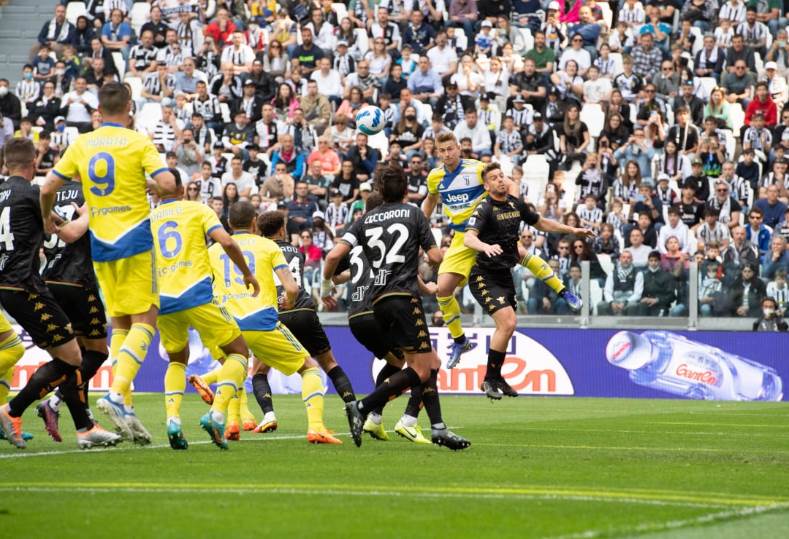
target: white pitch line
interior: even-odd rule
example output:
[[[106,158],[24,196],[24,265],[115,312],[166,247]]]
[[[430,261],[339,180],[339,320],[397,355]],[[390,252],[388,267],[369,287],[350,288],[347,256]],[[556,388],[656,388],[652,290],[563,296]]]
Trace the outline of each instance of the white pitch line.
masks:
[[[764,437],[775,438],[785,437],[789,438],[789,434],[784,435],[773,433],[733,433],[725,431],[692,431],[692,432],[680,430],[643,430],[621,429],[599,429],[577,428],[552,428],[530,427],[519,427],[519,430],[529,431],[552,432],[591,432],[635,434],[675,434],[685,436],[689,435],[716,436]]]
[[[639,498],[554,494],[537,494],[473,492],[464,493],[454,492],[433,492],[398,490],[356,489],[352,490],[274,487],[257,488],[253,486],[241,488],[213,487],[208,486],[198,489],[171,487],[65,487],[27,486],[21,485],[17,487],[7,486],[0,486],[0,492],[73,493],[77,492],[96,494],[122,493],[167,494],[232,494],[236,495],[263,494],[324,495],[372,497],[413,497],[439,499],[444,498],[530,500],[567,501],[676,507],[688,507],[710,509],[718,509],[731,506],[721,504]]]
[[[561,449],[584,450],[628,451],[680,452],[687,453],[699,452],[704,453],[735,453],[739,452],[757,454],[789,454],[789,451],[773,450],[764,450],[750,449],[744,450],[716,448],[663,447],[621,446],[577,445],[513,443],[478,442],[474,445],[481,446],[504,447],[518,447],[538,449]]]
[[[619,529],[591,530],[558,536],[551,536],[550,539],[593,539],[603,536],[627,534],[644,534],[674,530],[725,521],[737,520],[774,511],[789,509],[789,504],[774,504],[772,505],[756,506],[711,513],[684,519],[677,519],[663,522],[641,523],[632,528]]]

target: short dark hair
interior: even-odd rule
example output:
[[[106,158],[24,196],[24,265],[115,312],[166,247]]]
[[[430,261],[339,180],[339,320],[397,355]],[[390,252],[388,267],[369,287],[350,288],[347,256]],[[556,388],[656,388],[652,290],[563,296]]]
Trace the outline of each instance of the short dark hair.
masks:
[[[174,176],[176,191],[183,186],[181,175],[177,168],[168,168],[169,172]]]
[[[383,197],[381,193],[377,191],[372,191],[365,201],[365,211],[369,212],[381,205],[384,201]]]
[[[116,115],[125,112],[127,106],[130,101],[131,97],[130,93],[127,87],[118,82],[110,82],[102,86],[99,90],[98,96],[99,100],[99,107],[102,112],[109,115]]]
[[[274,235],[285,226],[285,214],[280,211],[269,211],[259,215],[257,222],[258,228],[263,236],[270,237]]]
[[[255,219],[256,212],[254,207],[249,201],[239,201],[232,204],[229,209],[228,217],[228,221],[232,229],[237,230],[249,228]]]
[[[675,215],[679,216],[680,214],[680,212],[678,208],[674,206],[670,206],[667,211],[667,214],[670,215]]]
[[[495,170],[501,170],[501,167],[499,163],[495,162],[491,162],[485,166],[482,172],[482,177],[483,181],[486,181],[486,178],[487,174]]]
[[[401,202],[405,195],[408,183],[403,169],[395,162],[390,163],[377,169],[375,181],[376,188],[374,189],[381,193],[385,202]]]
[[[3,152],[5,164],[9,170],[18,168],[28,166],[34,162],[36,157],[36,151],[34,143],[26,138],[16,137],[11,139],[5,144]]]

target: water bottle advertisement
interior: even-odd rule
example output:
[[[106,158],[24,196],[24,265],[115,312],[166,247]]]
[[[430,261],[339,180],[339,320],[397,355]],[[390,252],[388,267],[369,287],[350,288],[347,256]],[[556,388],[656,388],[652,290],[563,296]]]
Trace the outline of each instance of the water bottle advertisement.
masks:
[[[777,333],[707,332],[680,332],[647,330],[557,329],[519,329],[510,341],[502,373],[512,387],[522,395],[643,398],[676,398],[722,400],[788,400],[786,386],[789,381],[789,356],[786,352],[786,335]],[[489,343],[494,330],[490,328],[467,329],[467,335],[476,345],[453,370],[441,369],[439,376],[439,390],[445,393],[480,395],[479,386],[484,377]],[[347,327],[327,327],[326,331],[332,344],[335,355],[350,377],[357,392],[366,393],[372,390],[375,376],[384,364],[356,342]],[[161,392],[168,358],[159,345],[157,336],[135,382],[136,391]],[[21,388],[39,365],[49,360],[48,354],[33,345],[28,336],[18,328],[26,345],[26,354],[17,365],[12,381],[12,390]],[[196,333],[190,337],[190,361],[187,374],[203,374],[218,365],[201,343]],[[269,376],[274,393],[294,393],[300,391],[300,377],[287,377],[272,370]],[[431,337],[444,365],[448,357],[451,338],[445,328],[431,328]],[[112,381],[109,361],[91,382],[91,390],[105,391]]]

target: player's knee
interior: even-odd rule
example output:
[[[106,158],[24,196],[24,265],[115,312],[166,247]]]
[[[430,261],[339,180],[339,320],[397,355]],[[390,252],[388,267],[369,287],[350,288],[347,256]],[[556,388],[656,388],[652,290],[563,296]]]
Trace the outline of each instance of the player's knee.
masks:
[[[221,347],[222,351],[227,355],[234,354],[241,355],[245,357],[249,356],[249,351],[247,346],[242,336],[239,336],[228,344]]]
[[[391,365],[398,368],[402,368],[404,366],[405,362],[404,358],[399,357],[395,355],[390,351],[386,356],[386,362]]]
[[[318,363],[323,370],[327,373],[336,367],[337,363],[331,351],[328,351],[321,354],[316,357]]]
[[[80,367],[82,362],[82,355],[76,339],[73,339],[62,345],[50,348],[49,351],[52,356],[58,358],[72,366]]]
[[[515,332],[517,325],[517,318],[513,309],[507,309],[500,319],[497,323],[498,328],[504,333],[510,336]]]
[[[88,351],[92,351],[102,353],[108,353],[108,348],[106,339],[82,339],[80,344],[84,349]]]
[[[319,364],[312,357],[308,357],[305,361],[302,367],[298,372],[302,372],[309,369],[315,368],[319,368]]]

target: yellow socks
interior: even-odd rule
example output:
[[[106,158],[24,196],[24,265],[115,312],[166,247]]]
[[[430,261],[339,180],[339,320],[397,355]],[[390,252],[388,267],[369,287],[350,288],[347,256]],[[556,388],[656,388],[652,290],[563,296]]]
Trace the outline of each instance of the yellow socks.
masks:
[[[236,393],[246,379],[247,373],[247,358],[238,354],[230,354],[226,358],[219,372],[219,379],[215,393],[214,401],[211,410],[227,417],[228,407],[231,399],[236,396]]]
[[[324,400],[323,395],[323,385],[317,367],[304,370],[301,374],[302,380],[302,398],[306,408],[308,421],[308,431],[323,432],[325,428],[323,421]]]
[[[565,288],[564,284],[543,259],[537,256],[532,255],[528,255],[521,261],[521,265],[525,266],[535,277],[541,280],[555,292],[559,293]]]
[[[465,334],[462,327],[461,310],[459,304],[453,295],[446,297],[438,297],[436,298],[443,315],[445,325],[446,325],[453,339],[461,337]]]
[[[178,362],[170,362],[167,369],[164,380],[166,415],[167,419],[180,416],[180,409],[186,385],[186,365]]]
[[[231,398],[228,405],[227,422],[228,425],[233,424],[240,425],[240,401],[239,394],[241,390],[236,392],[236,396]]]
[[[117,367],[110,394],[123,396],[126,405],[131,405],[131,385],[144,360],[154,336],[154,328],[148,324],[134,323],[131,327],[117,355]]]
[[[239,390],[239,395],[240,415],[243,422],[251,422],[256,423],[256,419],[254,415],[250,410],[248,406],[248,395],[243,385]]]
[[[0,343],[0,405],[7,403],[7,396],[10,390],[15,364],[21,359],[24,354],[24,347],[19,336],[13,333]]]
[[[213,385],[217,383],[219,379],[219,374],[222,369],[222,365],[212,371],[200,376],[207,385]]]
[[[112,330],[110,346],[111,369],[113,380],[113,385],[117,374],[119,357],[122,346],[129,333],[128,329],[117,328]],[[127,405],[131,406],[131,384],[129,384],[127,389],[118,392],[121,396],[125,404],[129,401]]]

